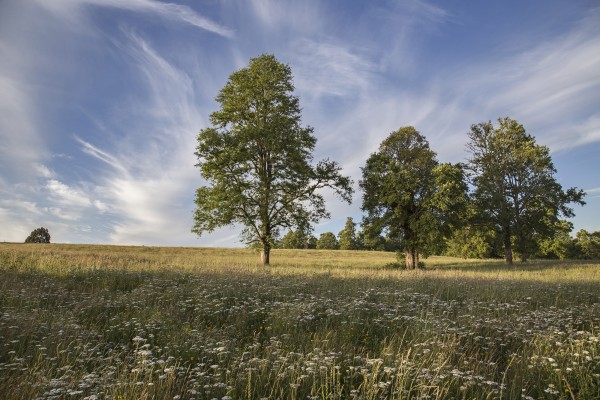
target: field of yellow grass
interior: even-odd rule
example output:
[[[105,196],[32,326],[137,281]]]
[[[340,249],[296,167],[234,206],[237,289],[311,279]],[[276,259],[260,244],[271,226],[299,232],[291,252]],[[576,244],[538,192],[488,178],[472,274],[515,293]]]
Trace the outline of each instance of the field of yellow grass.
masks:
[[[466,260],[433,256],[425,260],[426,270],[406,271],[388,267],[396,261],[394,253],[308,250],[274,250],[270,267],[259,266],[258,253],[248,249],[217,249],[74,245],[0,244],[0,391],[6,399],[349,399],[548,399],[600,399],[600,262],[533,261],[509,267],[498,260]]]

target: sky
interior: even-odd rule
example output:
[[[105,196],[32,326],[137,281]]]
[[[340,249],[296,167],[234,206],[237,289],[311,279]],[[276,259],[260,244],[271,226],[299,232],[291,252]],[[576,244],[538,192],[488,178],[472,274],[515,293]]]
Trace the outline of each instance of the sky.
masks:
[[[334,159],[354,181],[354,202],[350,205],[325,192],[331,217],[315,226],[315,233],[341,230],[347,216],[361,221],[360,168],[390,132],[411,124],[425,136],[441,162],[459,162],[467,160],[466,143],[470,125],[507,116],[519,121],[540,145],[549,146],[562,187],[577,187],[587,192],[585,207],[575,206],[574,230],[600,231],[600,5],[594,0],[485,1],[435,0],[358,1],[182,0],[0,0],[0,241],[23,242],[32,230],[43,225],[51,232],[52,242],[139,245],[240,247],[240,227],[227,227],[199,237],[192,233],[195,190],[203,184],[194,155],[198,132],[209,125],[209,114],[219,108],[214,99],[232,72],[248,66],[249,59],[268,52],[291,67],[304,125],[312,126],[317,140],[314,159]]]

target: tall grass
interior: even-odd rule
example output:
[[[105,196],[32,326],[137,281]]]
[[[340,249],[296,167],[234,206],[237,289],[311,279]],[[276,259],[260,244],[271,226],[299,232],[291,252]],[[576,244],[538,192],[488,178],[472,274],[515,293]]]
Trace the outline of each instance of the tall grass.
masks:
[[[308,399],[413,399],[493,399],[600,398],[600,265],[593,263],[536,261],[510,268],[495,260],[478,261],[431,257],[424,272],[383,268],[394,261],[394,254],[374,252],[275,250],[272,255],[273,265],[265,269],[258,264],[258,254],[251,250],[60,245],[0,245],[0,391],[6,399],[175,399]]]

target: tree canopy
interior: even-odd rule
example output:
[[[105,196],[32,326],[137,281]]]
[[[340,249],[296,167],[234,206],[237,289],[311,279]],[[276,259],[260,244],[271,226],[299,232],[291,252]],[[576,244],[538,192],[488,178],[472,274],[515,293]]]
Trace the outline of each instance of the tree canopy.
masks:
[[[316,139],[313,135],[313,128],[301,126],[301,111],[298,98],[292,94],[294,89],[290,67],[280,62],[272,55],[262,55],[250,60],[249,66],[233,73],[216,98],[221,108],[210,115],[211,126],[200,131],[196,151],[200,172],[206,183],[197,190],[195,199],[196,207],[192,231],[200,235],[220,227],[236,223],[244,226],[243,237],[248,244],[255,243],[262,247],[261,257],[264,264],[269,264],[270,250],[281,229],[297,228],[307,232],[309,225],[329,216],[319,189],[330,188],[345,201],[350,202],[352,192],[350,179],[342,175],[340,165],[327,159],[312,164]]]
[[[317,249],[330,250],[335,250],[339,249],[339,244],[336,237],[334,233],[330,232],[325,232],[320,235],[318,240],[317,243]]]
[[[44,228],[45,227],[41,227],[33,230],[27,238],[26,237],[25,243],[50,243],[51,237],[49,232],[48,229]]]
[[[389,238],[399,240],[404,248],[406,268],[410,269],[418,267],[420,254],[428,254],[442,243],[441,239],[451,233],[451,228],[460,222],[459,213],[466,206],[466,186],[461,165],[439,164],[426,139],[415,128],[408,126],[391,133],[381,144],[378,151],[369,157],[362,171],[363,175],[360,185],[364,193],[362,209],[367,213],[362,224],[368,229],[367,235],[374,238],[383,230]]]
[[[359,249],[359,245],[358,240],[356,229],[356,225],[351,217],[347,217],[344,228],[339,232],[338,237],[339,248],[343,250],[355,250]]]
[[[573,217],[573,209],[569,207],[570,203],[583,204],[584,191],[569,187],[565,192],[555,177],[556,170],[552,162],[548,147],[535,144],[535,138],[527,134],[523,126],[510,118],[498,119],[498,126],[494,127],[491,121],[472,125],[470,134],[468,148],[471,154],[468,166],[472,183],[475,189],[472,195],[477,215],[475,223],[488,226],[499,234],[503,244],[506,263],[513,264],[513,242],[515,242],[522,261],[526,261],[531,250],[530,245],[540,239],[552,236],[556,230],[560,217]]]
[[[279,247],[286,249],[312,249],[316,248],[317,239],[310,234],[299,230],[294,231],[290,230],[283,236],[279,242]]]

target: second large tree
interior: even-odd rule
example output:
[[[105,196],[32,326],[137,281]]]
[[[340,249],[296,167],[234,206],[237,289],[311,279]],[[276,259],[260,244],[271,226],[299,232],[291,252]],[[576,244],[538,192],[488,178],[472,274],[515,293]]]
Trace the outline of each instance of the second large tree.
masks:
[[[360,185],[364,192],[362,209],[367,213],[364,219],[364,225],[368,235],[376,235],[383,232],[390,238],[401,242],[404,249],[406,268],[412,269],[418,266],[420,254],[429,253],[442,243],[442,238],[450,233],[453,226],[460,222],[459,213],[466,208],[466,186],[462,169],[459,165],[439,164],[426,139],[412,127],[405,127],[391,133],[381,144],[378,152],[373,153],[367,160]]]

